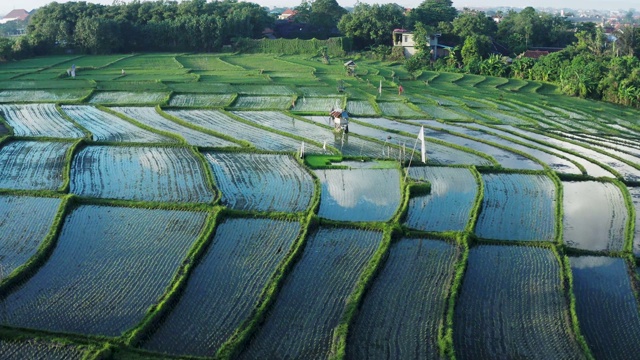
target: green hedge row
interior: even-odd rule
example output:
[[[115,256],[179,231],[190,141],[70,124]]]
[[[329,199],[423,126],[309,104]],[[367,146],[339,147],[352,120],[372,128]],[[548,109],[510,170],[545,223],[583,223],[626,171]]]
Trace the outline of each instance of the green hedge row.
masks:
[[[322,49],[326,48],[328,56],[344,56],[351,47],[351,43],[348,38],[341,37],[324,40],[312,39],[308,40],[296,39],[241,39],[236,44],[236,50],[245,53],[264,53],[292,55],[297,54],[320,54]]]
[[[54,218],[49,232],[41,243],[36,252],[28,261],[12,271],[9,275],[0,281],[0,299],[10,293],[12,289],[21,284],[33,276],[36,272],[48,259],[56,246],[58,237],[62,227],[65,216],[71,211],[74,195],[67,195],[61,198],[61,202],[57,212]]]

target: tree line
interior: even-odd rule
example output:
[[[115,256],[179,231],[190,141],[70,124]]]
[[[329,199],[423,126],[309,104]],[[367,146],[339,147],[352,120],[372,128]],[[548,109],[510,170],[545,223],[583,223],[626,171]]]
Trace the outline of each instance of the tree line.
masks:
[[[114,5],[103,5],[84,2],[52,3],[40,8],[30,16],[26,36],[13,40],[4,38],[0,47],[6,51],[0,53],[3,58],[18,58],[36,55],[46,55],[70,49],[84,53],[95,54],[122,53],[145,51],[199,51],[206,52],[221,51],[223,44],[229,44],[233,38],[260,38],[265,27],[273,23],[272,19],[264,8],[255,3],[230,0],[208,2],[204,0],[193,0],[180,2],[160,0],[151,2],[136,0],[129,3],[114,3]],[[11,51],[7,52],[7,45]]]
[[[352,37],[355,47],[390,54],[391,31],[401,26],[413,32],[418,53],[405,61],[408,71],[414,74],[423,69],[476,74],[550,82],[557,84],[562,92],[569,95],[602,100],[629,106],[640,107],[640,62],[637,56],[640,52],[640,29],[632,24],[625,24],[611,35],[592,22],[575,24],[563,16],[539,12],[530,6],[519,12],[512,11],[494,14],[499,21],[481,11],[466,9],[460,12],[453,8],[451,0],[425,0],[416,8],[409,11],[395,4],[374,4],[358,3],[352,11],[341,18],[338,27],[344,35]],[[427,38],[432,34],[438,34],[440,43],[452,45],[451,52],[433,62]],[[526,50],[542,47],[552,50],[550,54],[537,59],[521,56]]]
[[[628,106],[640,107],[640,62],[637,55],[640,51],[640,29],[632,24],[625,24],[610,35],[594,23],[573,24],[561,17],[537,12],[529,7],[518,13],[511,11],[503,16],[498,24],[482,12],[467,10],[459,14],[449,23],[440,23],[433,27],[417,24],[414,33],[418,47],[422,50],[418,55],[408,59],[405,65],[410,72],[415,73],[422,69],[467,73],[556,83],[563,93],[568,95],[607,101]],[[429,54],[430,50],[425,40],[428,34],[449,29],[449,36],[458,37],[448,55],[432,61]],[[524,51],[536,47],[557,48],[548,54],[535,59],[521,55]],[[508,49],[508,56],[503,55],[504,49]]]

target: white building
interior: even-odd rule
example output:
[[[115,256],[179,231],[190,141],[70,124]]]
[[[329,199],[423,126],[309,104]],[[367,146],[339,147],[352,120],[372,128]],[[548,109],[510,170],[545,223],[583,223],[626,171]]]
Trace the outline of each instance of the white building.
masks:
[[[393,46],[399,46],[403,47],[405,57],[409,57],[415,54],[416,52],[414,40],[412,33],[405,29],[394,29],[392,34],[393,40]]]

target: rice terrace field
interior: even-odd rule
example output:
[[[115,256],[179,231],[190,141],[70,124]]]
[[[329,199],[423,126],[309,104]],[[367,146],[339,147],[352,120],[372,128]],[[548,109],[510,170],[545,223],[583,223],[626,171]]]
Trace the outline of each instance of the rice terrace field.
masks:
[[[61,55],[0,64],[0,359],[612,359],[631,359],[640,352],[640,111],[610,104],[566,97],[553,91],[553,85],[472,75],[427,72],[410,75],[401,64],[356,58],[355,76],[347,76],[341,58],[326,64],[318,57],[300,55],[163,53],[98,56]],[[334,131],[328,115],[331,107],[345,107],[351,116],[349,132]],[[75,62],[79,65],[75,80],[66,76],[65,69]],[[424,129],[426,161],[421,161],[420,129]]]

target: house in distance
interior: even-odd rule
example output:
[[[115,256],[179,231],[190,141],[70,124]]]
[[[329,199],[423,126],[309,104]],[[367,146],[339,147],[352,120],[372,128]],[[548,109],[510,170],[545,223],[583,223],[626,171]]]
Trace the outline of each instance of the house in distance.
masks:
[[[14,9],[0,20],[0,24],[4,24],[11,21],[19,20],[23,21],[24,20],[29,16],[29,12],[28,12],[24,9]]]

